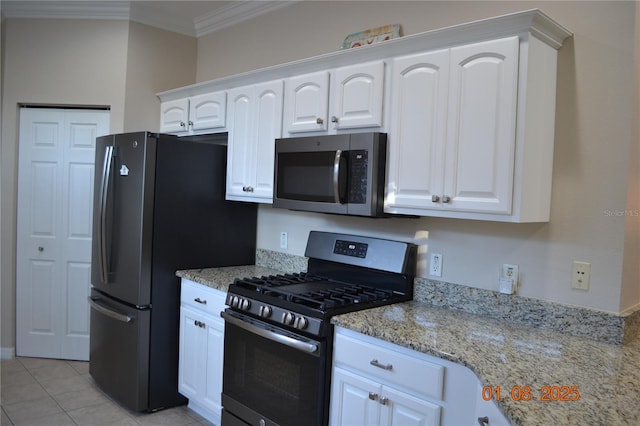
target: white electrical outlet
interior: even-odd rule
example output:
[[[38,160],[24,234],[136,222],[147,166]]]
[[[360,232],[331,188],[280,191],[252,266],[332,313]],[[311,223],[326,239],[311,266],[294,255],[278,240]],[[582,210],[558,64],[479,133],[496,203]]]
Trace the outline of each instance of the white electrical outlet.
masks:
[[[430,263],[429,274],[433,276],[441,277],[442,275],[442,269],[443,255],[439,253],[431,253],[430,259]]]
[[[499,280],[499,292],[506,294],[513,294],[517,291],[519,276],[519,270],[518,265],[510,264],[503,264],[501,270]]]
[[[287,249],[288,247],[288,236],[287,232],[281,232],[280,235],[280,248],[283,249]]]
[[[590,282],[591,264],[587,262],[578,261],[574,261],[572,268],[572,288],[576,289],[585,290],[589,290]]]

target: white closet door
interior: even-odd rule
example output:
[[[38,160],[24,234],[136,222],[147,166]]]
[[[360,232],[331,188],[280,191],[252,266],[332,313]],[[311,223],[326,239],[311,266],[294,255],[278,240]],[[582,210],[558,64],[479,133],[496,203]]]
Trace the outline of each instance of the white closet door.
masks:
[[[93,110],[22,108],[20,114],[16,280],[16,353],[20,356],[44,357],[83,360],[89,360],[89,307],[87,301],[90,285],[91,243],[95,140],[97,136],[109,134],[109,112]]]

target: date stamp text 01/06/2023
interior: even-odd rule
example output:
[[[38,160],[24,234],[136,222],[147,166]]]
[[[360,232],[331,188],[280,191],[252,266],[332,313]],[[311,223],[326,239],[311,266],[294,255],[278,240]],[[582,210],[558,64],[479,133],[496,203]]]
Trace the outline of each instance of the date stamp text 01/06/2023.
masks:
[[[510,391],[503,389],[499,386],[484,386],[482,389],[482,397],[485,401],[494,400],[498,401],[505,397],[509,397],[515,401],[528,401],[533,399],[542,401],[553,402],[563,402],[576,401],[580,399],[579,386],[553,386],[543,386],[538,389],[534,389],[530,386],[515,386],[511,387]]]

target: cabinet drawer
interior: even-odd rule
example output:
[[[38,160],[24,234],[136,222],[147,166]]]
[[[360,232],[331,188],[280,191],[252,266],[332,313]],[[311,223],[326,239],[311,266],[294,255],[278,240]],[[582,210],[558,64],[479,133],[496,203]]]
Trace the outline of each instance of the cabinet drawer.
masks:
[[[225,307],[225,293],[223,292],[192,281],[183,279],[181,282],[181,304],[195,308],[203,311],[217,317]]]
[[[392,385],[411,390],[420,394],[439,399],[443,399],[444,366],[402,353],[389,348],[378,346],[346,336],[337,333],[335,337],[334,356],[335,364],[350,368],[374,377],[379,378]]]

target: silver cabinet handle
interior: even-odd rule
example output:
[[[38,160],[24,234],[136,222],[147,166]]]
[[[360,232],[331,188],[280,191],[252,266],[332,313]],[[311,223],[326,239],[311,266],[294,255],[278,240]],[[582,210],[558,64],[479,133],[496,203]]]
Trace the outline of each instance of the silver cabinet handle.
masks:
[[[374,401],[378,400],[378,394],[373,392],[369,392],[369,398],[370,400],[374,400]]]
[[[195,298],[194,301],[201,304],[205,304],[205,305],[207,304],[207,300],[203,300],[198,297],[199,298]]]
[[[387,405],[389,401],[390,400],[386,397],[380,397],[379,399],[379,403],[383,405]]]
[[[88,301],[92,308],[96,310],[96,311],[119,321],[127,323],[132,321],[135,317],[125,314],[119,313],[101,305],[98,303],[99,297],[88,297]]]
[[[442,200],[443,203],[448,203],[452,200],[451,199],[449,196],[445,195],[443,195]]]
[[[431,201],[435,203],[439,202],[440,198],[438,195],[432,195],[431,200]]]
[[[203,322],[196,320],[194,321],[194,325],[195,325],[201,328],[206,328],[206,324]]]
[[[480,426],[485,426],[489,425],[489,418],[486,416],[482,417],[480,417],[477,419]]]
[[[242,190],[245,192],[253,192],[254,190],[254,188],[250,186],[243,186]]]
[[[376,359],[374,359],[370,361],[370,364],[376,367],[386,370],[392,370],[393,367],[392,364],[382,364]]]
[[[333,123],[337,123],[339,120],[337,116],[332,116],[331,118],[331,122]]]
[[[322,118],[318,117],[316,120],[316,123],[320,125],[323,124],[324,120]]]
[[[39,252],[43,252],[44,251],[44,247],[40,246],[39,245],[38,250]]]
[[[188,125],[192,127],[194,123],[190,120],[188,121]]]
[[[180,123],[180,127],[183,127],[184,129],[185,125],[185,122],[181,121]]]

